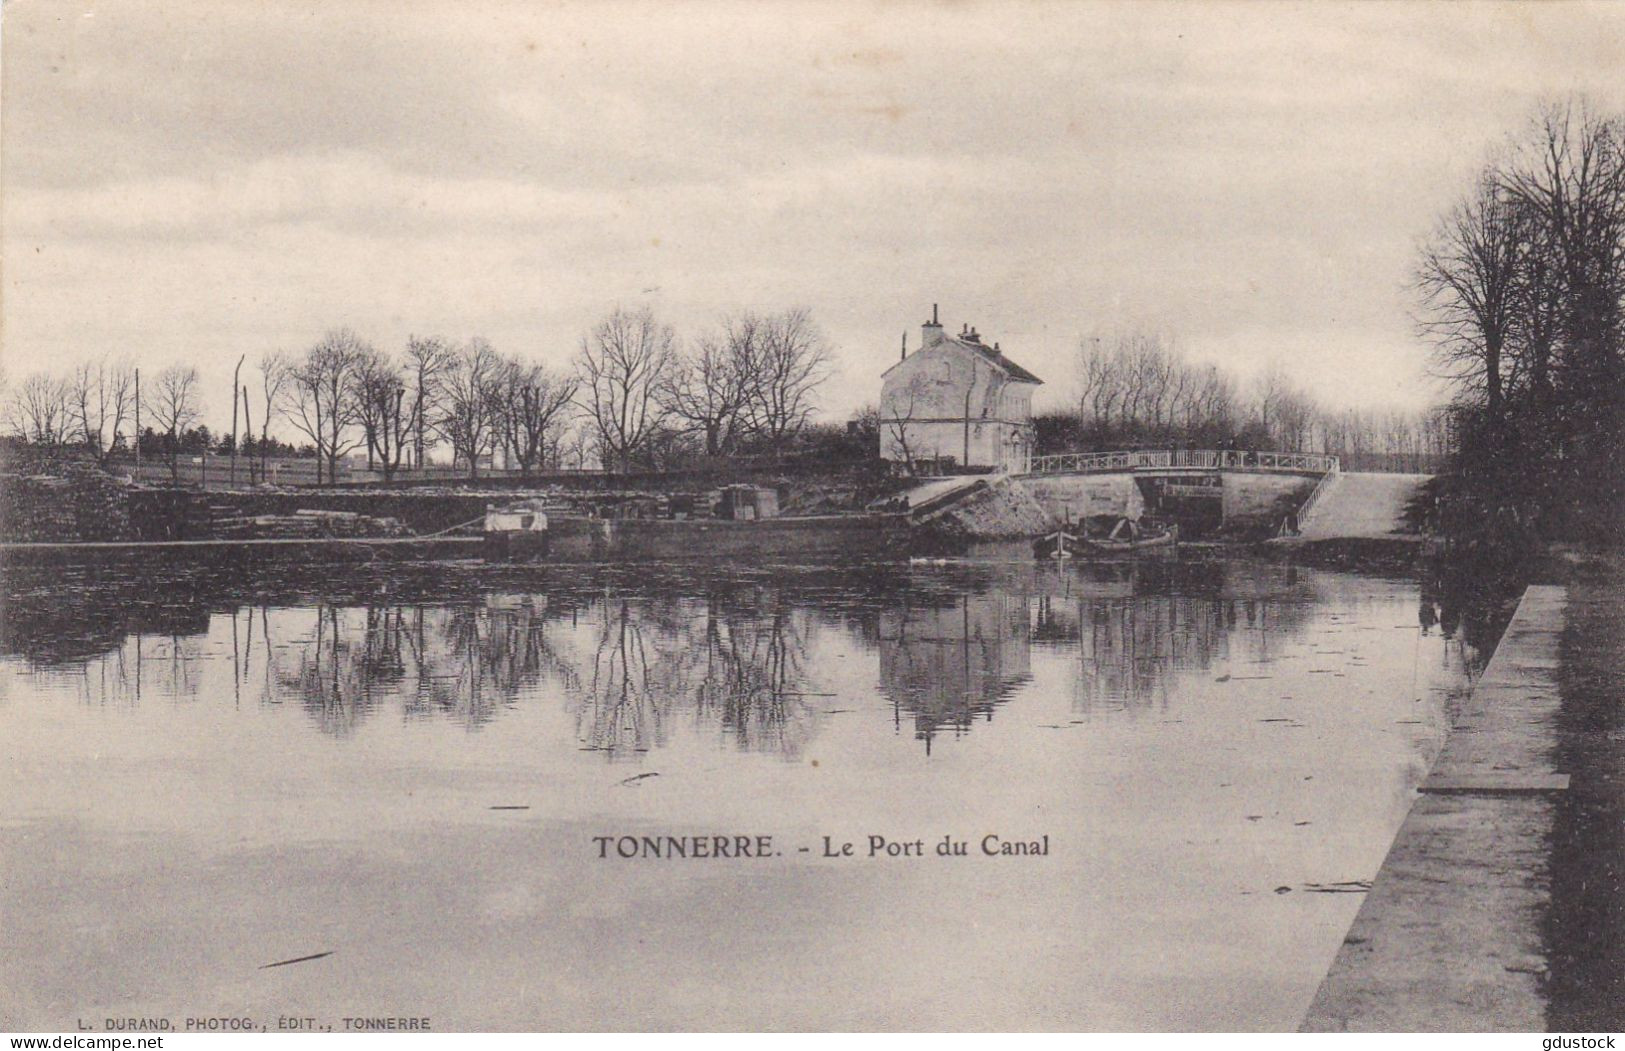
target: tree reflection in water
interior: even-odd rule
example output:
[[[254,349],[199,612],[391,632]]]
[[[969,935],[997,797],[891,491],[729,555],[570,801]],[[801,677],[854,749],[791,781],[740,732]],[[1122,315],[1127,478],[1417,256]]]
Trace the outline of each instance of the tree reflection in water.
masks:
[[[262,630],[276,688],[262,699],[269,704],[295,697],[325,732],[348,734],[386,699],[397,697],[407,718],[442,716],[470,730],[479,730],[515,699],[546,681],[574,682],[574,670],[552,647],[548,633],[545,596],[493,594],[481,602],[444,606],[377,606],[343,608],[322,602],[309,611],[311,626],[282,646],[270,641],[268,622],[262,616]]]
[[[810,691],[804,680],[806,637],[813,624],[805,611],[787,608],[774,596],[765,596],[769,609],[752,609],[716,594],[700,600],[603,597],[594,612],[599,621],[588,674],[575,694],[578,735],[586,747],[621,757],[665,745],[675,719],[687,717],[695,728],[714,726],[740,749],[799,756],[813,729],[814,711],[805,699]]]
[[[1319,615],[1376,598],[1354,578],[1235,561],[1146,561],[1117,564],[965,563],[948,567],[788,572],[602,568],[553,578],[543,590],[502,590],[486,582],[404,570],[315,581],[304,575],[247,596],[239,579],[201,573],[122,577],[56,574],[73,586],[57,598],[52,574],[8,576],[0,616],[2,669],[51,690],[76,692],[87,704],[140,703],[143,697],[193,701],[253,704],[297,706],[323,732],[344,737],[392,706],[408,720],[439,720],[475,733],[520,703],[555,705],[570,721],[579,746],[615,760],[667,746],[675,733],[710,735],[739,750],[800,757],[836,700],[822,700],[818,671],[840,665],[811,657],[823,636],[876,655],[879,693],[891,704],[893,726],[930,746],[943,730],[958,735],[987,720],[1033,677],[1033,648],[1064,653],[1076,712],[1167,705],[1180,679],[1221,664],[1266,666]],[[1474,651],[1488,653],[1503,622],[1458,581],[1427,579],[1420,595],[1419,634],[1444,633],[1468,665]]]

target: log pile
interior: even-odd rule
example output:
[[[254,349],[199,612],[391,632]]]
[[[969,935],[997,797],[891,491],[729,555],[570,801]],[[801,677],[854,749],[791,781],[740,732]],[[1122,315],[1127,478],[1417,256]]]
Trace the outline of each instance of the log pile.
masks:
[[[271,539],[381,538],[409,536],[411,532],[397,518],[369,516],[355,512],[301,509],[289,514],[242,515],[217,515],[214,520],[214,535],[220,538]]]
[[[0,476],[0,539],[15,542],[61,542],[122,540],[128,537],[130,526],[126,487],[93,465],[69,463],[59,467],[60,473]]]

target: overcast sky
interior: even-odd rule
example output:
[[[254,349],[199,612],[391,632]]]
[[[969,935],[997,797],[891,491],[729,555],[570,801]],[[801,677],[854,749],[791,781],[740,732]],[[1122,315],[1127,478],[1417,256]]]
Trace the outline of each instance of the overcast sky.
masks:
[[[1327,403],[1418,406],[1433,399],[1405,288],[1417,241],[1490,151],[1523,125],[1539,99],[1580,91],[1608,110],[1625,109],[1625,6],[1325,4],[748,3],[501,5],[442,3],[7,2],[3,14],[3,360],[10,376],[114,353],[154,368],[183,359],[203,368],[209,421],[230,421],[230,370],[238,355],[301,349],[341,323],[394,350],[411,334],[484,335],[499,348],[565,366],[585,330],[612,306],[649,304],[686,334],[735,309],[808,305],[836,345],[839,373],[823,400],[834,415],[877,397],[879,376],[936,301],[953,329],[967,321],[1048,382],[1041,406],[1072,391],[1072,351],[1082,333],[1138,323],[1168,332],[1192,355],[1248,372],[1277,361]]]

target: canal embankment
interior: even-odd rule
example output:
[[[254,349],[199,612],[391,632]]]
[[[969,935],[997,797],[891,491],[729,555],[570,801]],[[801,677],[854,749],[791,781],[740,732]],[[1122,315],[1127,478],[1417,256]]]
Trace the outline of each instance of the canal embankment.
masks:
[[[1570,592],[1564,586],[1538,585],[1528,587],[1493,656],[1463,707],[1301,1025],[1307,1031],[1537,1031],[1546,1029],[1556,830],[1572,776],[1562,746],[1566,711],[1563,689]]]
[[[1570,774],[1570,787],[1556,799],[1550,861],[1551,902],[1544,929],[1548,947],[1547,1028],[1553,1031],[1616,1031],[1625,1028],[1625,853],[1625,702],[1620,675],[1625,666],[1625,553],[1608,558],[1582,557],[1568,567],[1567,617],[1559,648],[1558,681],[1563,701],[1557,723],[1557,766]]]

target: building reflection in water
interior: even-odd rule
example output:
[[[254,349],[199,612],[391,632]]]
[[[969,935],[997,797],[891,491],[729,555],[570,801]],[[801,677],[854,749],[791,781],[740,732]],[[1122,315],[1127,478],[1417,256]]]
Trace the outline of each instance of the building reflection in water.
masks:
[[[1062,654],[1077,670],[1067,676],[1078,713],[1168,706],[1185,678],[1218,665],[1269,664],[1327,604],[1364,601],[1361,586],[1320,575],[1313,588],[1290,567],[1148,560],[1142,563],[963,567],[917,575],[655,581],[635,594],[625,582],[580,581],[545,592],[467,589],[460,601],[445,602],[446,586],[431,579],[394,602],[373,582],[331,601],[296,593],[248,606],[229,583],[193,588],[134,581],[115,588],[80,587],[54,599],[48,586],[9,591],[0,619],[0,658],[37,687],[78,694],[87,704],[141,703],[143,696],[192,703],[219,700],[229,667],[231,703],[298,707],[322,732],[346,737],[387,707],[409,720],[438,720],[476,733],[520,704],[556,704],[570,718],[579,747],[615,758],[635,757],[670,744],[675,733],[709,735],[735,749],[799,758],[836,702],[819,679],[821,640],[876,654],[879,692],[891,704],[893,723],[930,747],[939,733],[965,734],[1033,679],[1033,647]],[[1440,630],[1466,654],[1499,631],[1485,616],[1463,609],[1461,589],[1430,581],[1424,583],[1418,617],[1422,634]]]
[[[934,736],[945,729],[956,736],[969,731],[977,718],[991,720],[996,707],[1011,697],[1017,687],[1031,678],[1030,649],[1026,598],[998,590],[960,594],[945,602],[887,608],[880,612],[878,635],[880,690],[893,704],[896,723],[901,726],[905,713],[912,721],[914,734],[929,750]]]

